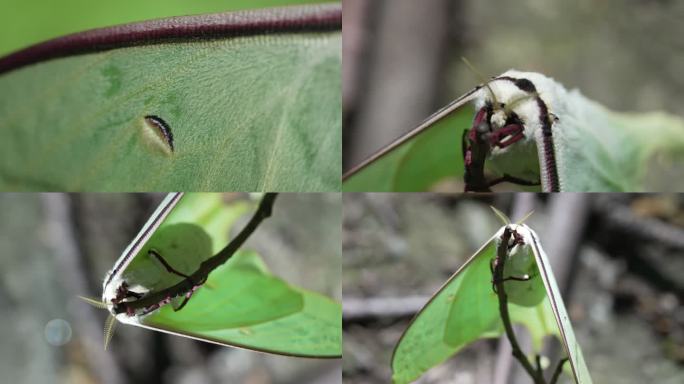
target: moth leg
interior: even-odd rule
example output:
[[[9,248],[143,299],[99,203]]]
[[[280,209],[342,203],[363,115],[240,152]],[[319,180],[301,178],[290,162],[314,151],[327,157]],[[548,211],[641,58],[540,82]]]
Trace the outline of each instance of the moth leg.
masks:
[[[167,271],[167,272],[172,273],[185,278],[190,279],[190,276],[187,275],[174,269],[155,249],[151,249],[148,251],[148,255],[150,255],[154,257],[164,266]]]
[[[515,177],[507,174],[505,174],[501,177],[493,180],[489,183],[488,187],[491,187],[500,183],[504,182],[508,182],[519,185],[526,186],[536,186],[541,185],[541,181],[531,181],[520,178]]]
[[[523,126],[519,124],[509,124],[493,132],[490,137],[490,141],[491,145],[496,146],[500,148],[505,148],[523,139],[524,137]]]
[[[497,259],[492,259],[490,263],[490,271],[492,275],[492,289],[495,294],[499,294],[498,293],[496,282],[494,278],[495,270],[495,265],[497,261]]]
[[[462,134],[461,142],[462,146],[461,145],[462,151],[462,155],[465,160],[468,145],[466,139],[467,141],[468,130],[464,130]]]
[[[510,276],[503,279],[502,281],[524,281],[528,281],[532,278],[528,275],[525,275],[521,276]]]
[[[141,293],[136,292],[132,291],[127,291],[125,297],[126,298],[131,298],[139,299],[143,297],[144,295]]]
[[[492,279],[492,288],[494,292],[494,293],[498,294],[497,285],[499,282],[514,281],[529,281],[532,277],[528,275],[523,275],[525,276],[511,276],[504,278],[500,280],[494,279]],[[491,264],[490,267],[491,269]],[[493,272],[493,267],[492,270]]]
[[[183,301],[179,307],[175,308],[176,307],[173,308],[174,312],[180,311],[187,303],[197,289],[201,286],[206,282],[206,276],[205,278],[193,286],[191,290],[186,293]]]
[[[117,304],[125,301],[131,298],[138,299],[143,298],[144,294],[129,290],[128,285],[125,281],[117,288],[115,297],[112,299],[112,303]]]
[[[187,295],[184,299],[180,306],[176,308],[175,307],[173,308],[174,312],[178,312],[179,311],[186,305],[189,300],[191,295]]]

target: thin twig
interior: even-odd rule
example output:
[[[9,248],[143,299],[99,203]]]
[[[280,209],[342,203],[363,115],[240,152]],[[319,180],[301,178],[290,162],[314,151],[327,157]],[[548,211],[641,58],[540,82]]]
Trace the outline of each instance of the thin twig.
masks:
[[[149,294],[138,300],[122,302],[114,308],[116,314],[120,313],[135,312],[135,310],[147,308],[166,299],[180,296],[192,290],[197,282],[203,282],[211,271],[223,264],[237,251],[257,228],[263,220],[271,216],[273,205],[278,193],[267,193],[262,199],[259,206],[250,220],[237,236],[224,248],[215,255],[208,259],[202,262],[197,270],[187,278],[168,288]]]
[[[370,319],[388,319],[414,316],[429,300],[430,296],[419,296],[400,297],[357,298],[343,298],[343,323],[349,323]]]
[[[504,266],[508,252],[509,241],[513,232],[507,226],[504,231],[498,246],[496,264],[494,270],[494,283],[496,287],[496,291],[499,301],[499,309],[501,318],[503,322],[506,334],[512,348],[512,354],[520,363],[534,381],[535,384],[546,384],[543,378],[538,375],[535,369],[525,355],[518,342],[509,315],[507,298],[504,287],[504,275],[503,277]]]
[[[541,376],[543,375],[543,371],[541,361],[541,355],[537,354],[536,353],[535,358],[537,373],[540,377]]]
[[[559,360],[551,380],[549,384],[555,384],[557,381],[562,371],[562,368],[565,362],[568,361],[568,358],[564,358],[560,360]]]

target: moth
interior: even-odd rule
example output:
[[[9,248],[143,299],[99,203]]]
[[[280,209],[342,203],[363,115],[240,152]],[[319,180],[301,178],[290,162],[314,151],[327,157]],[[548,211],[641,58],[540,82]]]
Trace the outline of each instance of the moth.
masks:
[[[393,383],[410,383],[429,369],[441,363],[470,343],[482,337],[498,337],[502,332],[502,323],[499,312],[497,295],[493,287],[493,263],[497,263],[497,250],[504,240],[507,251],[504,267],[504,285],[512,321],[537,325],[528,331],[540,341],[550,327],[557,327],[557,334],[569,363],[570,373],[577,384],[592,384],[591,378],[579,345],[575,339],[574,332],[547,257],[536,233],[526,225],[507,222],[473,255],[464,263],[432,297],[413,319],[395,347],[392,359]],[[554,324],[546,324],[546,318],[553,318]]]
[[[151,312],[150,308],[143,308],[138,311],[127,307],[128,299],[135,298],[139,299],[150,290],[150,287],[129,283],[123,276],[124,272],[155,231],[182,198],[183,193],[173,193],[166,196],[162,202],[145,224],[142,229],[124,251],[111,270],[107,273],[103,282],[103,291],[101,301],[85,297],[80,297],[85,301],[99,308],[107,309],[110,313],[105,323],[105,336],[104,345],[106,349],[112,336],[117,321],[127,324],[140,325],[139,316]],[[159,301],[157,308],[161,306]],[[136,293],[136,289],[141,290]]]
[[[307,335],[297,327],[320,329],[320,333],[330,330],[315,323],[317,317],[309,311],[305,301],[321,310],[331,305],[330,300],[292,286],[270,274],[256,253],[240,249],[244,243],[263,220],[269,217],[277,194],[265,194],[250,219],[228,244],[214,244],[214,239],[226,236],[227,231],[236,219],[254,208],[250,203],[225,205],[218,194],[194,194],[172,193],[167,196],[105,277],[101,301],[85,298],[87,302],[111,312],[105,324],[105,349],[112,336],[114,325],[118,322],[218,344],[283,355],[325,358],[339,357],[334,343],[321,343],[322,335],[312,331]]]
[[[423,175],[433,172],[444,172],[442,162],[455,162],[455,156],[462,156],[464,191],[486,192],[499,183],[512,183],[527,186],[539,185],[544,192],[569,191],[608,191],[679,190],[681,177],[663,178],[662,174],[682,168],[684,147],[684,120],[660,113],[631,114],[614,112],[587,98],[577,90],[568,90],[559,82],[539,73],[510,70],[474,88],[431,116],[417,127],[379,151],[343,176],[345,191],[376,190],[413,190],[415,184],[402,185],[407,178],[426,180],[419,188],[429,188],[445,174],[437,174],[433,180]],[[453,138],[444,130],[437,132],[446,121],[454,120],[454,112],[471,103],[476,111],[469,127],[452,126],[448,128],[463,133],[453,147],[462,150],[446,152],[439,144]]]

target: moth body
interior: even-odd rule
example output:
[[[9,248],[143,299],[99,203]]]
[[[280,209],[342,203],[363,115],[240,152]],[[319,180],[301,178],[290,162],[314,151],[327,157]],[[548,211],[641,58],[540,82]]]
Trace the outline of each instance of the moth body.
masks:
[[[529,308],[517,308],[509,313],[514,323],[528,317],[543,319],[552,316],[559,331],[557,335],[569,360],[569,370],[576,383],[585,384],[592,383],[583,355],[577,342],[563,301],[549,265],[548,259],[535,232],[524,224],[505,224],[451,276],[416,315],[399,340],[392,357],[393,383],[408,383],[414,381],[429,369],[445,361],[460,350],[479,338],[495,336],[501,332],[500,304],[492,286],[492,262],[499,262],[498,257],[504,256],[504,288],[509,306],[516,304]],[[524,277],[525,274],[532,278],[508,281],[509,276]],[[504,238],[508,239],[507,247],[500,247]],[[547,302],[542,301],[544,297],[548,298]],[[523,284],[517,288],[514,284]]]
[[[105,279],[105,283],[103,289],[102,301],[106,306],[107,309],[118,321],[130,324],[139,322],[139,316],[142,315],[141,311],[127,308],[122,312],[120,309],[125,303],[139,299],[149,292],[149,289],[139,284],[130,285],[128,281],[119,275],[111,276],[114,271],[110,271]]]
[[[553,137],[553,132],[560,116],[567,108],[560,102],[566,99],[567,92],[564,87],[552,79],[538,73],[509,70],[476,90],[472,97],[479,116],[484,112],[484,119],[478,119],[487,128],[478,127],[479,140],[487,140],[487,167],[508,181],[531,186],[540,181],[545,190],[558,190],[558,184]],[[465,152],[466,156],[479,144],[473,139],[466,144]],[[476,188],[466,188],[466,190],[479,190],[484,183],[477,183]],[[472,166],[466,162],[466,166],[473,173]],[[475,125],[470,132],[475,132]],[[485,177],[480,173],[479,179]]]
[[[521,225],[509,224],[508,227],[512,229],[514,236],[508,256],[504,265],[504,278],[507,279],[504,283],[504,288],[509,301],[515,304],[527,307],[533,307],[540,303],[546,295],[546,291],[542,282],[532,249],[532,244],[534,238],[529,227]]]

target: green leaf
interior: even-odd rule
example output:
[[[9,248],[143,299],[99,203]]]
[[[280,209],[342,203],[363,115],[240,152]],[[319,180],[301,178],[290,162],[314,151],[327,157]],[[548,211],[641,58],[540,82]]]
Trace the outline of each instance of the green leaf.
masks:
[[[119,48],[44,61],[0,74],[0,119],[2,164],[0,168],[0,190],[127,191],[167,190],[294,191],[335,191],[340,189],[341,149],[341,30],[333,25],[307,28],[303,20],[296,28],[272,27],[265,33],[219,38],[207,33],[152,45],[154,34]],[[253,17],[309,17],[323,10],[329,15],[339,11],[339,4],[320,8],[292,8],[276,13],[267,9]],[[165,20],[154,26],[181,25],[185,22],[203,25],[217,19],[228,24],[237,22],[241,18],[225,15]],[[145,116],[158,116],[169,126],[173,137],[173,150],[158,128],[146,121]]]
[[[285,355],[326,358],[341,357],[341,305],[323,295],[293,286],[270,273],[261,257],[253,251],[240,250],[228,261],[211,272],[206,282],[196,290],[182,309],[175,312],[171,303],[154,312],[129,323],[144,327],[221,344]],[[155,258],[148,256],[148,250],[154,249],[177,271],[187,274],[194,272],[202,262],[227,245],[229,230],[236,220],[252,209],[252,205],[242,201],[225,203],[219,194],[203,194],[185,194],[121,274],[132,287],[141,286],[153,292],[174,285],[185,278],[169,272]]]
[[[553,273],[550,268],[550,264],[548,258],[540,244],[537,234],[527,226],[521,225],[517,229],[525,239],[526,244],[531,245],[536,259],[540,275],[543,279],[546,290],[547,296],[551,305],[551,310],[557,326],[555,334],[561,342],[569,362],[569,367],[564,371],[572,376],[577,384],[592,384],[592,380],[581,349],[576,339],[572,325],[569,316]]]

